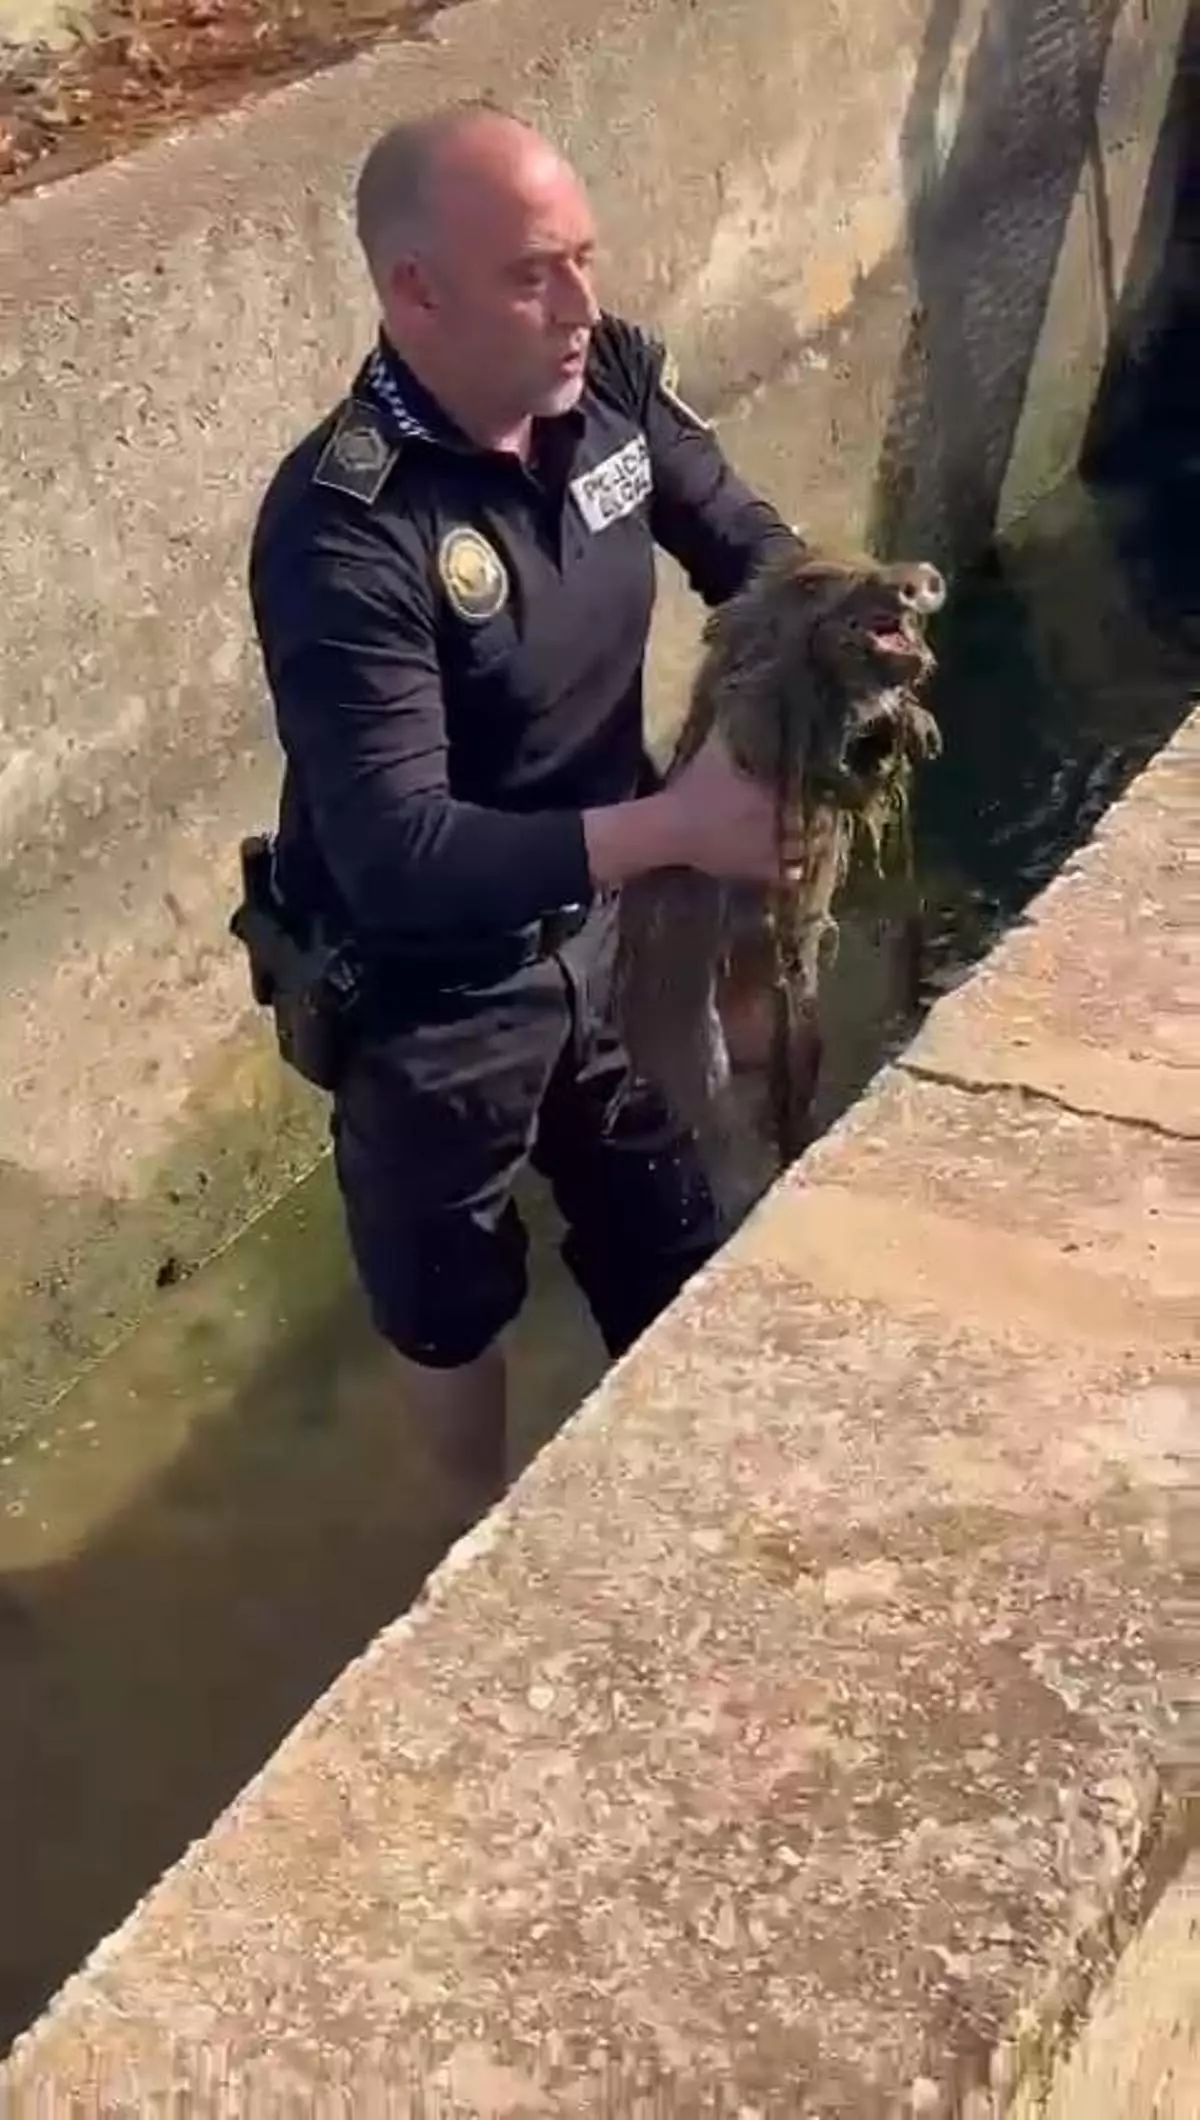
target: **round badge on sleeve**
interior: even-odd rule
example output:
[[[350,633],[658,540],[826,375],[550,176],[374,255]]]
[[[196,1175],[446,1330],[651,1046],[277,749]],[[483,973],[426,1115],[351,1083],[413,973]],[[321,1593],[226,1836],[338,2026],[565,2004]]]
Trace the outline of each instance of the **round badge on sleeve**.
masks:
[[[451,529],[440,542],[437,568],[448,600],[458,616],[470,623],[486,622],[496,616],[505,606],[509,593],[508,577],[502,560],[488,540],[476,530],[464,526]]]

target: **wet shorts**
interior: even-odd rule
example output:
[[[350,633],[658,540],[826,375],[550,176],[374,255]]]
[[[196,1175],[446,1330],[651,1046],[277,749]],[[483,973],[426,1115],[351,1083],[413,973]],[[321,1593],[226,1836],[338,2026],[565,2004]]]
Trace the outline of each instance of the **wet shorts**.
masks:
[[[610,1018],[617,925],[615,901],[601,903],[572,941],[495,986],[442,998],[405,1027],[363,1044],[347,1069],[332,1113],[335,1160],[352,1251],[377,1329],[405,1356],[428,1367],[453,1368],[478,1357],[515,1318],[527,1294],[527,1236],[512,1195],[526,1162],[547,1178],[567,1229],[562,1254],[591,1309],[610,1355],[624,1352],[717,1247],[724,1233],[695,1145],[658,1093],[635,1077]]]

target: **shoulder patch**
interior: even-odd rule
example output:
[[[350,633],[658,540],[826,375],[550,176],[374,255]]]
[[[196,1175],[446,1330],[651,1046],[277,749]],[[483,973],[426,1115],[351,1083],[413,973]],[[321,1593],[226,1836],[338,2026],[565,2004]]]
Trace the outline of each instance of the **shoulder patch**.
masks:
[[[375,501],[401,451],[385,431],[373,406],[351,397],[342,408],[312,475],[312,483],[344,493],[369,505]]]
[[[713,423],[707,420],[688,403],[679,392],[679,367],[674,355],[664,348],[657,381],[657,392],[684,423],[701,432],[711,432]]]

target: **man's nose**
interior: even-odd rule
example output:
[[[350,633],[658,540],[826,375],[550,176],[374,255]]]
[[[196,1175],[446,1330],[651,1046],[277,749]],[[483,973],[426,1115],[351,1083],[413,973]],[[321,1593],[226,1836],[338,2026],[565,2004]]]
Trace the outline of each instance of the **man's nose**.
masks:
[[[588,269],[567,263],[558,304],[558,321],[572,325],[587,325],[590,329],[598,320],[601,313]]]

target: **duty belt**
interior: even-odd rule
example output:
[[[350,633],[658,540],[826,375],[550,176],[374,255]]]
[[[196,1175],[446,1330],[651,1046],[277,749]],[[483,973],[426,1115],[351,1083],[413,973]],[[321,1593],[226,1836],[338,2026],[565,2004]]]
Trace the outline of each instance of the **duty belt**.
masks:
[[[368,955],[364,965],[367,990],[385,988],[410,997],[448,993],[465,987],[493,985],[554,954],[582,931],[590,917],[608,903],[612,894],[604,893],[591,902],[558,907],[519,930],[466,949],[430,949]]]
[[[555,909],[533,924],[537,957],[551,955],[581,932],[592,908],[585,904],[574,904]]]

